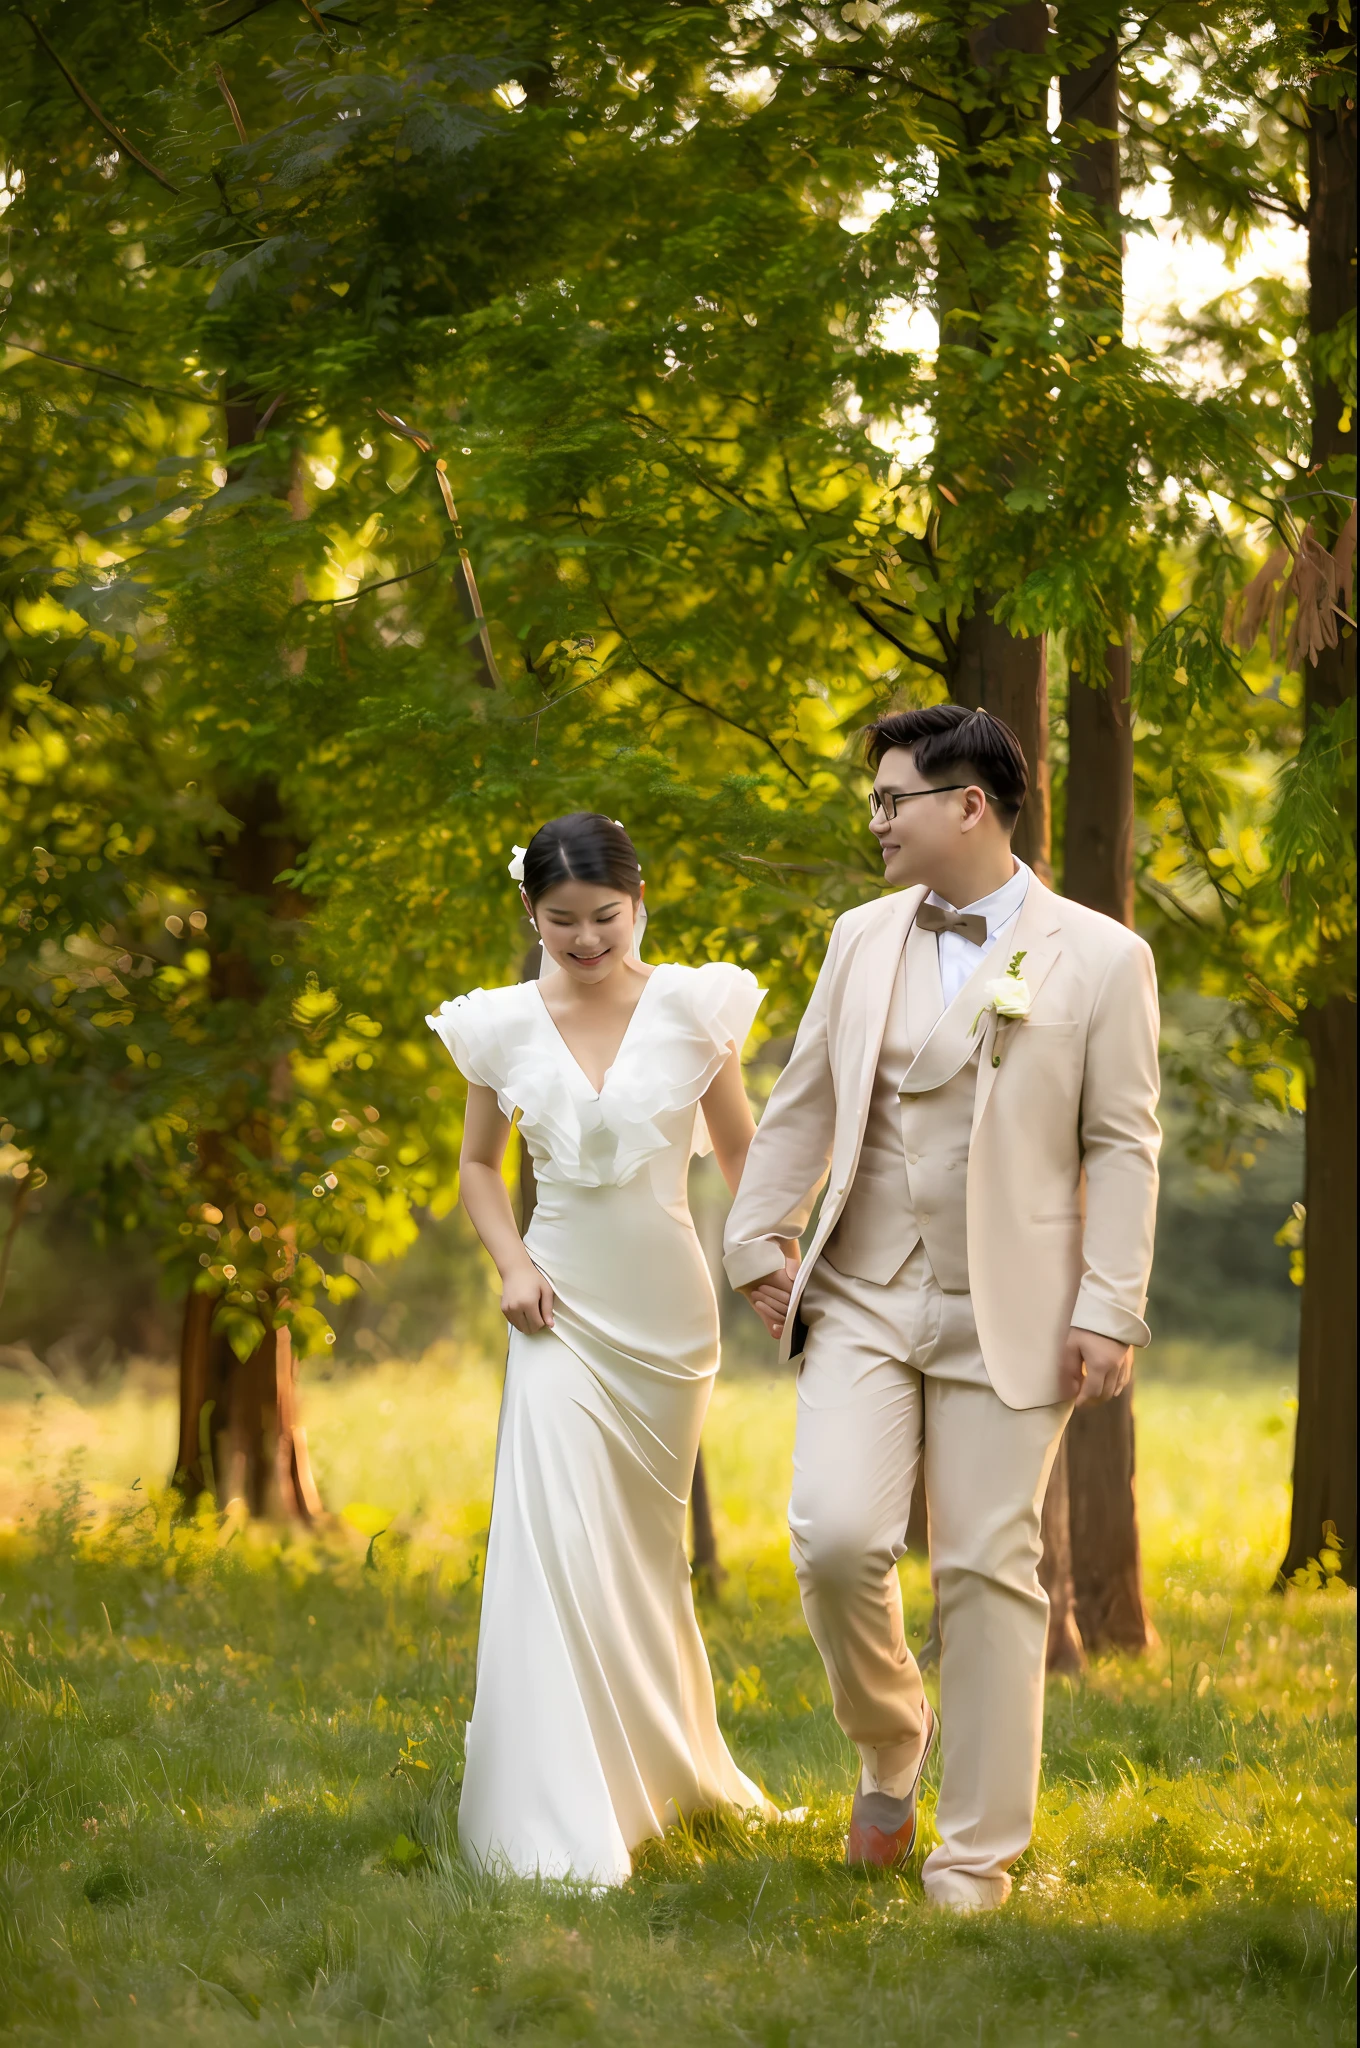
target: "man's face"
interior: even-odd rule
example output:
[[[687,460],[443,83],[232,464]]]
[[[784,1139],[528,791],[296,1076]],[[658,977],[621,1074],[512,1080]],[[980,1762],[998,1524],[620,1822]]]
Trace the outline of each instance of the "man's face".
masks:
[[[967,788],[942,788],[919,772],[909,749],[895,746],[883,753],[872,786],[880,797],[902,796],[894,818],[887,815],[892,803],[876,810],[870,827],[882,853],[885,879],[894,888],[934,882],[942,868],[947,869],[963,835],[985,821],[986,802],[979,786],[963,767],[937,779],[946,784],[967,784]]]

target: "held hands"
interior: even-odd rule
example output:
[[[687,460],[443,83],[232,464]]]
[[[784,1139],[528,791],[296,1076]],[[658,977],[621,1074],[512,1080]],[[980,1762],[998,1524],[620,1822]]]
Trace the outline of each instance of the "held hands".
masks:
[[[1128,1384],[1132,1373],[1132,1346],[1088,1330],[1072,1326],[1064,1343],[1060,1367],[1064,1397],[1081,1406],[1108,1401],[1120,1394]]]
[[[503,1314],[512,1327],[524,1334],[531,1334],[546,1328],[553,1329],[554,1294],[550,1281],[527,1259],[522,1266],[517,1266],[504,1276],[500,1306]]]
[[[772,1338],[778,1340],[782,1335],[799,1263],[797,1252],[787,1250],[783,1270],[765,1276],[741,1290],[752,1306]]]

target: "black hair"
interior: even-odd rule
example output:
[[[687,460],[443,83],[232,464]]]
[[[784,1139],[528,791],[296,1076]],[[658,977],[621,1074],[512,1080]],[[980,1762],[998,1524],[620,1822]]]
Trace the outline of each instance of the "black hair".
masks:
[[[876,770],[885,752],[897,746],[909,749],[918,772],[928,780],[944,781],[951,771],[965,771],[987,792],[1004,823],[1013,828],[1028,791],[1029,770],[1017,736],[1005,722],[983,709],[973,710],[947,703],[883,715],[866,730],[866,752],[871,766]]]
[[[600,814],[578,811],[548,821],[535,832],[524,854],[524,891],[531,905],[552,888],[564,882],[578,881],[615,887],[638,902],[643,878],[634,845],[622,825]]]

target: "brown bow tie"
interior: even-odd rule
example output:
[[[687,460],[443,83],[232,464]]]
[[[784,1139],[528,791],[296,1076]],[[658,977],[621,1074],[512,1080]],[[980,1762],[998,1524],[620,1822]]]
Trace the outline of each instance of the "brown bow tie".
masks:
[[[916,921],[921,928],[937,933],[956,933],[974,945],[984,946],[988,936],[987,920],[983,915],[959,913],[927,903],[921,906],[917,913]]]

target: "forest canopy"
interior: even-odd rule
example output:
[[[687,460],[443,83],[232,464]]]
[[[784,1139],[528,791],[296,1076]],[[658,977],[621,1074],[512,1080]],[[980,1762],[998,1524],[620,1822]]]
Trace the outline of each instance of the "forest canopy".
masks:
[[[15,1202],[48,1175],[108,1233],[152,1232],[198,1347],[325,1349],[328,1310],[456,1198],[457,1103],[424,1016],[451,992],[516,976],[527,941],[506,863],[541,819],[580,805],[627,819],[668,957],[740,959],[771,985],[763,1029],[792,1034],[836,914],[874,893],[858,732],[885,705],[953,697],[1009,716],[1036,768],[1020,851],[1058,886],[1145,930],[1165,983],[1226,999],[1227,1026],[1167,1043],[1206,1157],[1233,1165],[1264,1117],[1311,1112],[1302,1404],[1317,1441],[1350,1442],[1354,1413],[1354,1194],[1342,1153],[1354,1115],[1354,52],[1349,12],[1311,7],[1036,5],[492,5],[31,0],[5,14],[0,777],[0,1156]],[[1188,234],[1233,256],[1279,225],[1307,238],[1307,276],[1241,263],[1221,295],[1145,347],[1123,318],[1125,247],[1155,227],[1153,201]],[[1355,1509],[1330,1453],[1309,1485],[1302,1553]]]

